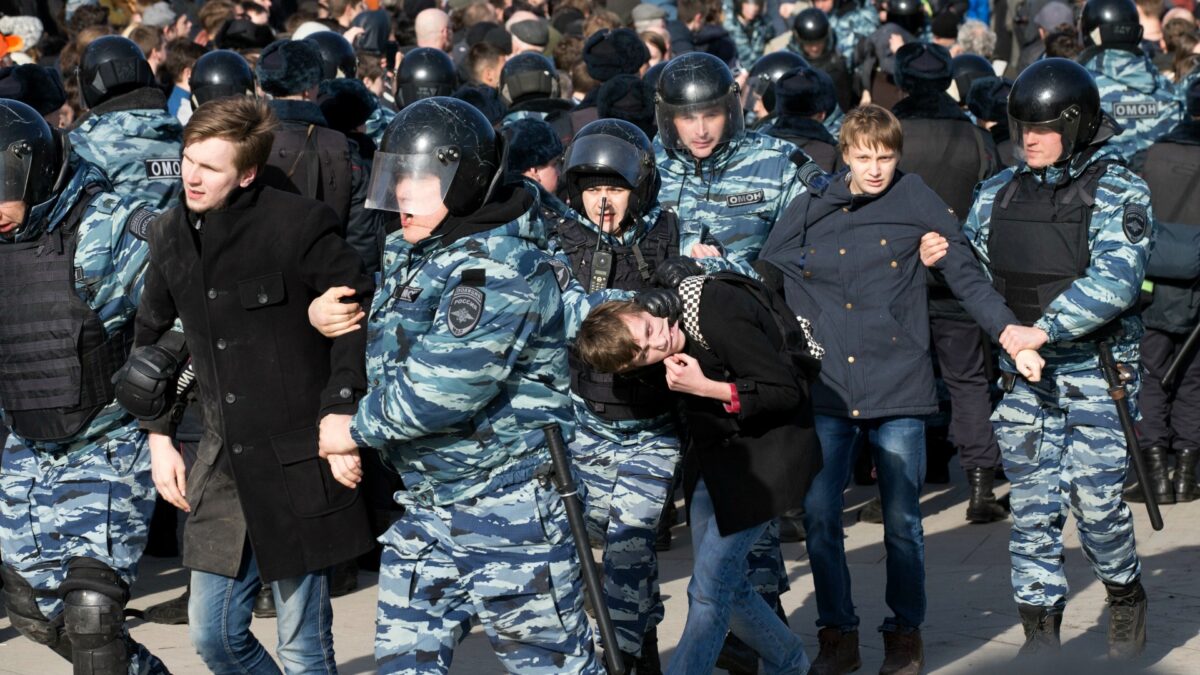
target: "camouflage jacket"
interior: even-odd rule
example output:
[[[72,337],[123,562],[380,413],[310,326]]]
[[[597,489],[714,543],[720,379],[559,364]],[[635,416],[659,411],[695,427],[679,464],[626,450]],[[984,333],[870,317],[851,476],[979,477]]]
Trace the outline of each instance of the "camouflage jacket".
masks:
[[[368,317],[367,367],[369,387],[352,420],[351,433],[359,445],[377,448],[403,476],[406,499],[425,504],[452,504],[531,477],[548,459],[542,427],[558,422],[568,440],[572,437],[565,327],[560,290],[550,256],[545,251],[547,235],[536,198],[523,188],[514,188],[466,219],[451,219],[420,244],[408,244],[399,230],[388,234],[382,260],[382,277]]]
[[[851,71],[859,65],[854,61],[855,49],[861,39],[871,35],[879,28],[880,24],[878,13],[872,2],[861,2],[854,8],[846,11],[836,10],[828,16],[832,33],[835,39],[835,47]]]
[[[738,265],[734,271],[752,274],[748,264],[755,260],[777,218],[794,198],[807,190],[797,177],[797,158],[807,159],[800,150],[788,142],[749,130],[743,139],[726,144],[704,160],[694,160],[689,153],[666,149],[656,140],[656,160],[662,183],[659,193],[659,203],[677,214],[680,220],[681,252],[688,254],[692,245],[702,239],[706,230],[720,243],[727,258]]]
[[[99,167],[112,183],[113,189],[120,196],[133,196],[147,203],[150,208],[161,211],[175,205],[182,189],[181,164],[182,126],[177,118],[167,112],[163,95],[158,89],[142,88],[116,97],[90,110],[70,133],[69,137],[75,151],[85,160]]]
[[[1153,239],[1150,195],[1145,182],[1122,164],[1115,163],[1108,166],[1097,187],[1088,233],[1090,261],[1086,272],[1048,305],[1046,312],[1033,325],[1046,331],[1050,340],[1040,351],[1049,368],[1062,372],[1098,368],[1095,343],[1082,339],[1124,313],[1137,303]],[[986,180],[977,187],[974,202],[962,230],[985,264],[989,264],[988,247],[991,215],[995,198],[1017,174],[1031,172],[1040,180],[1059,180],[1066,169],[1054,166],[1041,175],[1022,163]],[[1143,332],[1140,316],[1131,314],[1122,317],[1122,334],[1113,341],[1117,360],[1137,362],[1138,344]],[[1078,177],[1090,163],[1103,160],[1122,162],[1123,152],[1109,141],[1088,161],[1069,168],[1072,177]],[[1127,212],[1144,209],[1146,231],[1132,241],[1125,228]],[[1009,371],[1015,370],[1005,354],[1001,364]]]
[[[762,14],[754,20],[747,24],[742,22],[737,15],[735,4],[732,0],[723,0],[723,26],[733,40],[741,67],[747,70],[753,67],[755,61],[763,55],[767,43],[775,37],[775,30],[768,17]]]
[[[381,145],[382,140],[385,130],[397,113],[377,98],[375,98],[376,106],[374,110],[368,118],[365,124],[365,133],[375,144],[377,148]]]
[[[1132,158],[1135,153],[1145,150],[1156,140],[1167,133],[1184,119],[1184,106],[1174,85],[1162,75],[1147,56],[1117,49],[1089,49],[1079,56],[1079,62],[1094,75],[1100,92],[1102,109],[1122,125],[1125,131],[1109,142],[1126,158]]]

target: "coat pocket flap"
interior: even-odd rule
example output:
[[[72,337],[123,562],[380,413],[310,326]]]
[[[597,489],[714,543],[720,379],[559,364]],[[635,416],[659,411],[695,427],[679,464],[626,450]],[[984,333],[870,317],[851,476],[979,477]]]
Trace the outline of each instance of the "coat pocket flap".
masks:
[[[319,455],[319,450],[318,446],[319,434],[318,428],[315,426],[270,437],[275,456],[282,465],[289,465],[304,461],[317,459]]]
[[[246,280],[237,282],[239,300],[242,307],[249,310],[279,304],[286,299],[285,285],[282,273],[278,272]]]

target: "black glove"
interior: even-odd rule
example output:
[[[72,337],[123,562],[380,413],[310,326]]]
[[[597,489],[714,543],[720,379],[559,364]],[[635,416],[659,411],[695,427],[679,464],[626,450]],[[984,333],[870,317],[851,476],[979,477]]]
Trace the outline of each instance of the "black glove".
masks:
[[[677,291],[673,289],[651,288],[639,293],[635,299],[636,303],[653,316],[668,319],[671,323],[675,323],[681,318],[683,309],[682,300]]]
[[[705,274],[704,268],[695,260],[689,257],[677,256],[665,260],[657,266],[654,275],[654,282],[659,286],[670,289],[678,288],[679,284],[686,278],[692,276],[699,276]]]

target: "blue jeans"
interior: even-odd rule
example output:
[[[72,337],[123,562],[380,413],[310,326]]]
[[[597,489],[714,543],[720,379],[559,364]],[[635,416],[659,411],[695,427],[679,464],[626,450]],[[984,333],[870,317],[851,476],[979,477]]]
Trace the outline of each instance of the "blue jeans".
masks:
[[[886,603],[895,615],[885,620],[880,630],[906,632],[918,629],[923,622],[926,609],[923,530],[919,505],[919,496],[925,473],[925,422],[918,417],[896,417],[861,420],[816,414],[815,427],[822,449],[824,464],[810,487],[805,504],[806,545],[814,577],[818,610],[818,626],[854,630],[859,623],[851,596],[851,580],[846,561],[842,517],[844,506],[843,494],[852,474],[856,450],[865,439],[872,453],[877,471],[884,522],[884,541],[887,558]]]
[[[250,631],[253,607],[260,585],[260,576],[250,546],[246,542],[238,575],[234,578],[192,570],[188,612],[190,635],[195,648],[209,670],[216,674],[279,675],[280,669]],[[336,673],[332,634],[332,615],[327,570],[271,582],[277,613],[277,653],[286,673]]]
[[[690,506],[690,521],[694,562],[693,574],[688,587],[689,610],[684,630],[668,669],[668,675],[707,675],[712,672],[722,646],[726,632],[730,630],[756,651],[764,661],[764,673],[805,675],[810,666],[801,641],[754,590],[748,578],[747,554],[767,527],[768,522],[722,537],[717,527],[713,503],[701,478],[694,491]]]

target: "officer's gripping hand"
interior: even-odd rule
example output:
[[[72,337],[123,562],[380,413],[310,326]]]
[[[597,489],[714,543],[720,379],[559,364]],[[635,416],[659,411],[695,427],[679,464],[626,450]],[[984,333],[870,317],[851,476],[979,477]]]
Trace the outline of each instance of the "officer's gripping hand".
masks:
[[[723,254],[720,248],[711,244],[697,243],[692,246],[689,255],[693,258],[721,257]]]
[[[357,444],[350,433],[351,415],[337,414],[328,414],[321,418],[319,426],[319,456],[324,457],[346,454],[357,454]]]
[[[1045,364],[1044,360],[1035,350],[1021,350],[1015,357],[1015,364],[1019,373],[1028,381],[1032,383],[1036,383],[1040,381],[1042,370]]]
[[[692,258],[677,256],[665,260],[659,264],[654,273],[654,280],[656,284],[664,288],[675,289],[686,277],[704,275],[704,268]]]
[[[919,253],[922,264],[927,267],[932,267],[945,256],[949,248],[948,240],[943,236],[936,232],[929,232],[922,236],[920,243]]]
[[[186,500],[186,473],[185,464],[180,454],[175,448],[169,436],[151,432],[148,439],[152,466],[152,479],[160,495],[169,503],[185,512],[190,512],[190,507]]]
[[[1003,331],[999,337],[1000,344],[1015,361],[1020,352],[1024,350],[1037,350],[1046,344],[1049,338],[1048,334],[1040,328],[1022,326],[1010,323]]]
[[[657,288],[652,288],[640,292],[635,298],[635,302],[653,316],[667,319],[673,323],[677,322],[682,314],[682,300],[675,289]]]
[[[355,296],[356,292],[352,287],[338,286],[329,289],[310,303],[308,310],[308,317],[311,325],[327,338],[335,338],[360,329],[365,315],[360,305],[354,302],[342,302],[342,298]]]
[[[360,453],[356,448],[352,453],[332,455],[328,456],[332,475],[338,482],[351,489],[355,489],[363,478],[363,471]]]

